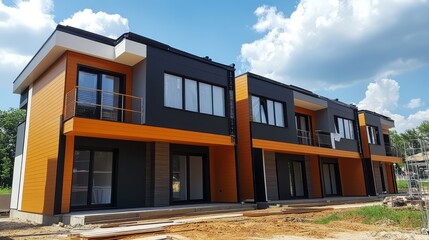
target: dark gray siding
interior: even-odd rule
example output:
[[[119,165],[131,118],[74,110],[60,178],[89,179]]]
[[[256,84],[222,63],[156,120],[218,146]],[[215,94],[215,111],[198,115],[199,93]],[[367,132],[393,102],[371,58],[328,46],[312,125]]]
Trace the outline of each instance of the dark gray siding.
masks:
[[[333,101],[328,101],[328,120],[327,120],[329,132],[334,132],[336,131],[335,126],[335,117],[339,117],[351,120],[353,120],[355,124],[354,134],[355,136],[355,140],[346,139],[342,139],[338,142],[335,142],[336,149],[350,151],[358,151],[357,137],[358,129],[356,129],[357,118],[356,120],[355,118],[354,109],[350,107],[345,106],[339,103],[337,103]]]
[[[106,139],[76,137],[75,144],[75,148],[115,149],[117,151],[116,178],[116,184],[113,196],[116,196],[116,207],[122,208],[143,207],[145,206],[145,174],[146,170],[145,167],[146,143],[142,142],[125,141]]]
[[[229,110],[226,106],[225,110],[227,117],[221,117],[164,107],[164,73],[168,73],[220,86],[225,88],[225,103],[227,107],[229,101],[228,94],[228,70],[206,63],[198,61],[160,49],[148,46],[147,51],[146,67],[147,71],[146,80],[146,95],[145,112],[146,124],[156,126],[172,128],[211,133],[229,135],[229,129],[228,118]]]
[[[285,127],[280,127],[272,126],[265,124],[255,123],[251,122],[252,136],[254,138],[261,139],[284,142],[293,143],[297,143],[297,137],[295,123],[295,115],[294,108],[293,91],[287,88],[249,76],[248,78],[249,95],[255,95],[271,99],[285,103]]]
[[[25,129],[26,123],[24,120],[17,128],[16,143],[15,152],[15,156],[18,156],[22,154],[23,152],[24,143],[25,133]]]
[[[386,155],[385,147],[384,145],[384,141],[382,133],[382,128],[381,124],[380,117],[367,112],[365,112],[364,115],[365,115],[365,119],[366,125],[370,125],[378,128],[378,138],[380,142],[380,144],[369,144],[370,148],[371,154],[380,155]],[[366,136],[361,136],[364,137],[368,137]]]

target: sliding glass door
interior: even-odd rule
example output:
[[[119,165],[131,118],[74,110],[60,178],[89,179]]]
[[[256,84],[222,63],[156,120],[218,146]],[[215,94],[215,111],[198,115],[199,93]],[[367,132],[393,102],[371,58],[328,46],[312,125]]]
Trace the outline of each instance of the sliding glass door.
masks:
[[[204,201],[204,192],[205,176],[204,172],[205,160],[204,156],[199,155],[173,154],[171,158],[171,194],[173,202],[194,201]]]
[[[102,151],[82,149],[83,150],[75,150],[73,165],[72,183],[71,206],[77,208],[95,206],[107,206],[112,204],[112,193],[113,175],[114,155],[114,151]]]

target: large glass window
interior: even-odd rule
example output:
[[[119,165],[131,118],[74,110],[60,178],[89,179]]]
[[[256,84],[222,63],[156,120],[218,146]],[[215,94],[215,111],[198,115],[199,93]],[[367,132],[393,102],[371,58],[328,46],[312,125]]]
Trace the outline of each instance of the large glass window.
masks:
[[[198,112],[213,115],[225,117],[225,92],[224,88],[205,83],[204,83],[189,79],[185,79],[181,77],[168,74],[164,74],[164,106],[180,109],[184,109],[188,111]],[[182,100],[185,103],[183,107]],[[184,83],[184,90],[183,86]]]
[[[164,81],[164,102],[165,106],[170,107],[182,109],[182,78],[173,75],[167,74],[165,74]]]
[[[198,111],[198,95],[197,82],[193,80],[187,79],[185,79],[185,109],[189,111],[193,111],[196,112]]]
[[[283,112],[284,107],[283,103],[256,96],[252,96],[252,121],[267,124],[281,127],[285,127],[284,116],[284,110]]]
[[[212,86],[208,84],[202,83],[200,81],[199,86],[199,90],[200,96],[199,94],[200,107],[200,111],[201,113],[212,114],[213,112],[213,105],[212,90]]]
[[[374,126],[369,126],[369,125],[365,127],[367,128],[368,142],[371,144],[380,144],[378,128]]]
[[[352,120],[347,119],[339,117],[336,117],[335,125],[337,134],[341,135],[342,138],[354,140],[355,139],[354,134],[354,125]]]

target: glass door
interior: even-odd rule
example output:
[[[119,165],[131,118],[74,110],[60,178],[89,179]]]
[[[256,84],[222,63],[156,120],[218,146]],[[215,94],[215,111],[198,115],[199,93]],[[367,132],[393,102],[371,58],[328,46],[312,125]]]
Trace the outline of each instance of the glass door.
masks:
[[[71,207],[79,208],[93,206],[103,206],[112,204],[112,191],[113,175],[114,151],[79,150],[75,150],[73,165],[72,182]]]
[[[200,155],[172,155],[171,162],[171,194],[173,202],[194,201],[199,201],[204,200],[204,157]]]
[[[122,121],[123,116],[120,110],[123,106],[122,105],[124,100],[123,95],[119,95],[121,82],[119,77],[103,74],[102,73],[101,88],[101,119],[105,120],[116,121]]]
[[[309,116],[298,114],[295,115],[296,126],[298,138],[298,143],[308,145],[312,145],[311,126],[311,121]]]
[[[98,75],[94,73],[83,71],[79,71],[78,76],[78,86],[76,94],[77,94],[76,99],[77,99],[76,104],[76,115],[79,116],[91,118],[99,118],[98,110],[98,95],[96,90],[98,87]]]
[[[338,180],[337,168],[336,164],[332,163],[323,163],[322,166],[323,181],[324,185],[324,190],[326,195],[339,195],[338,186],[337,178]]]

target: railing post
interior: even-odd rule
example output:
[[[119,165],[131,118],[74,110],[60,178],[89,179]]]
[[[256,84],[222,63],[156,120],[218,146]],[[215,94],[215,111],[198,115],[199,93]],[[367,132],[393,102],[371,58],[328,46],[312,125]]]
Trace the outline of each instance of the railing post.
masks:
[[[74,92],[74,98],[73,107],[74,105],[73,110],[73,117],[77,116],[76,115],[77,101],[78,87],[75,87]]]
[[[121,122],[125,122],[124,115],[124,110],[125,112],[124,105],[124,95],[121,95],[121,110],[122,108],[121,113]]]
[[[100,101],[100,120],[104,119],[103,118],[102,115],[103,117],[103,93],[104,92],[100,91],[100,96],[101,94]]]

